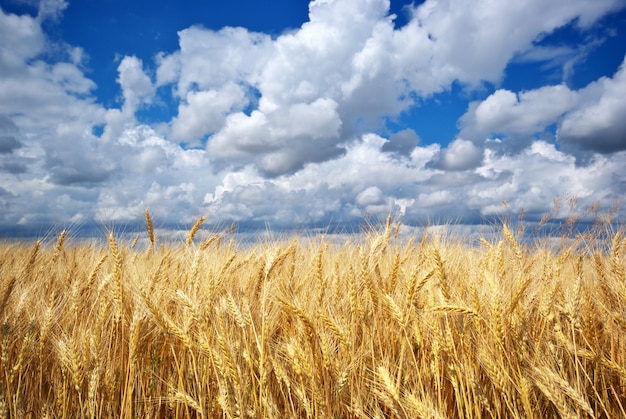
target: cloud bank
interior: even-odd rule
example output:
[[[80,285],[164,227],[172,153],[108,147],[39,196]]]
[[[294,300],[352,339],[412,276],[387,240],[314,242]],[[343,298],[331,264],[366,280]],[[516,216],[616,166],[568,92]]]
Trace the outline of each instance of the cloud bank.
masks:
[[[578,90],[561,83],[524,91],[497,89],[482,100],[473,101],[458,122],[459,134],[445,146],[421,137],[419,125],[387,134],[386,122],[459,84],[469,91],[484,89],[485,84],[500,85],[510,61],[546,52],[535,43],[554,30],[572,22],[583,33],[602,17],[626,6],[623,1],[526,0],[506,4],[492,1],[430,0],[408,8],[409,22],[397,29],[387,0],[318,0],[310,2],[308,23],[275,37],[229,26],[216,31],[194,25],[179,32],[179,49],[158,54],[151,63],[131,55],[118,59],[119,108],[108,108],[98,102],[95,83],[89,79],[86,57],[81,47],[55,43],[44,33],[43,22],[62,19],[65,1],[42,1],[36,17],[0,12],[0,203],[2,228],[44,229],[53,225],[138,222],[147,207],[167,226],[186,225],[205,213],[214,223],[236,221],[284,227],[356,222],[366,214],[398,213],[406,223],[453,219],[472,223],[508,211],[525,212],[537,218],[548,211],[555,196],[577,196],[582,207],[598,202],[607,208],[626,194],[626,65]],[[144,122],[137,115],[171,100],[176,113],[170,120]]]

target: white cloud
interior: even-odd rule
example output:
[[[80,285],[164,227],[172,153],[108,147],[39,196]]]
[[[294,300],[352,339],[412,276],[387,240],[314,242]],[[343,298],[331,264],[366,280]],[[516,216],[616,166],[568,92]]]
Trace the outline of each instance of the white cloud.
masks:
[[[564,85],[546,86],[538,89],[517,94],[507,90],[498,90],[478,105],[475,111],[475,129],[484,136],[494,132],[513,134],[523,134],[527,135],[543,131],[547,125],[552,123],[576,104],[577,99],[576,94]]]
[[[0,8],[0,38],[2,41],[0,44],[0,74],[3,76],[12,75],[17,71],[22,70],[25,66],[25,62],[41,53],[44,46],[45,38],[42,30],[37,21],[28,16],[18,16],[11,14],[6,14]]]
[[[385,198],[383,193],[378,187],[374,186],[370,186],[356,196],[355,202],[359,205],[364,206],[385,204]]]
[[[456,80],[476,86],[483,81],[500,82],[507,63],[517,54],[532,49],[534,41],[576,18],[580,26],[588,26],[609,11],[623,7],[623,2],[619,0],[602,0],[591,3],[586,0],[556,0],[548,2],[540,0],[523,0],[512,3],[493,0],[470,1],[458,0],[428,0],[415,8],[413,22],[404,30],[420,38],[427,36],[430,40],[431,61],[427,63],[432,76],[443,87]],[[425,85],[424,93],[432,89],[418,79],[410,78],[415,86]],[[425,58],[417,56],[418,63],[422,63]]]
[[[455,202],[455,198],[449,190],[438,190],[433,192],[425,193],[421,193],[418,195],[417,204],[424,208],[430,208],[439,207],[451,204]]]
[[[37,20],[42,21],[48,19],[55,21],[59,19],[62,15],[63,11],[67,8],[68,4],[65,0],[40,0],[38,10]]]
[[[483,215],[502,214],[508,210],[501,204],[502,200],[507,200],[510,211],[517,212],[525,211],[536,217],[549,212],[548,203],[557,196],[574,196],[579,198],[581,208],[588,207],[596,200],[605,208],[610,208],[620,197],[621,192],[614,188],[615,182],[625,182],[626,173],[618,168],[624,163],[625,154],[616,154],[608,158],[601,157],[586,167],[576,166],[574,158],[555,149],[554,145],[538,141],[516,156],[501,156],[487,149],[484,163],[477,171],[487,176],[485,180],[474,185],[467,191],[467,206],[478,209]]]
[[[532,56],[536,40],[576,18],[580,27],[586,26],[602,15],[618,7],[619,1],[602,0],[590,8],[587,1],[554,1],[549,4],[538,0],[527,0],[510,5],[488,0],[469,2],[459,0],[427,1],[412,9],[412,19],[402,29],[394,30],[388,0],[368,0],[364,2],[338,0],[310,2],[308,21],[298,29],[275,38],[238,28],[226,28],[216,31],[192,27],[179,32],[180,51],[158,57],[157,86],[176,84],[175,93],[183,98],[178,115],[171,122],[173,136],[191,143],[210,133],[215,134],[208,140],[208,152],[224,162],[231,157],[236,164],[254,164],[266,175],[273,176],[301,169],[304,165],[340,155],[344,144],[365,130],[378,126],[384,117],[397,114],[414,103],[415,95],[428,96],[449,88],[455,80],[475,87],[486,81],[498,83],[508,62],[517,55]],[[515,93],[501,89],[465,116],[463,138],[475,140],[497,129],[512,135],[530,135],[540,131],[572,107],[575,95],[564,86],[550,86],[536,91]],[[341,131],[314,145],[308,135],[294,132],[293,119],[280,117],[292,113],[300,106],[309,107],[322,102],[333,104]],[[258,95],[258,107],[253,100],[246,104],[254,110],[243,115],[241,106],[232,95],[220,96],[212,108],[205,103],[231,82]],[[296,122],[324,131],[329,125],[327,117],[316,120],[310,113]],[[410,145],[394,152],[410,153]],[[393,138],[385,150],[397,144]],[[475,163],[478,158],[475,151],[471,156]]]
[[[175,139],[192,142],[206,135],[220,130],[224,125],[226,116],[234,111],[243,109],[248,102],[246,95],[242,87],[232,82],[228,82],[218,90],[189,91],[184,102],[179,105],[178,114],[172,121],[171,135]]]
[[[121,109],[103,107],[95,101],[95,84],[82,69],[83,53],[79,47],[55,45],[64,51],[65,59],[45,57],[47,40],[37,18],[0,13],[0,130],[0,226],[45,226],[75,222],[142,222],[144,209],[149,208],[158,224],[179,228],[206,213],[213,224],[237,219],[250,225],[305,226],[335,222],[352,223],[366,213],[383,217],[391,210],[402,214],[405,222],[455,219],[471,222],[506,211],[501,202],[506,199],[511,210],[526,210],[538,219],[557,195],[577,195],[583,207],[599,200],[606,208],[625,193],[624,113],[625,73],[623,66],[612,78],[603,78],[576,92],[560,85],[519,92],[500,89],[482,101],[474,103],[460,121],[460,136],[448,145],[420,144],[419,127],[391,134],[388,140],[370,132],[422,99],[449,88],[455,81],[470,89],[486,80],[497,84],[511,58],[542,55],[532,42],[577,17],[579,26],[589,25],[619,3],[611,1],[523,1],[506,4],[494,1],[428,0],[413,8],[413,19],[401,29],[394,29],[387,0],[320,0],[310,3],[310,21],[295,30],[273,38],[241,28],[225,28],[216,32],[196,26],[179,31],[179,50],[157,56],[154,65],[129,55],[119,60],[118,80],[124,102]],[[178,111],[165,128],[139,124],[135,112],[157,103],[163,89],[171,88]],[[528,137],[516,153],[497,153],[495,145],[519,137]],[[559,124],[558,140],[562,150],[539,138],[547,126]],[[581,166],[571,154],[582,150],[605,152]],[[56,17],[63,9],[64,1],[49,1],[41,15]],[[208,135],[206,150],[182,148],[178,141],[194,144]]]
[[[449,144],[447,148],[441,150],[439,158],[435,165],[438,168],[449,171],[459,171],[471,169],[477,167],[481,162],[483,158],[483,150],[470,141],[458,138]]]
[[[158,59],[157,81],[159,86],[177,81],[176,94],[180,97],[185,97],[190,90],[210,90],[217,89],[229,82],[242,82],[255,83],[261,69],[267,60],[273,49],[271,38],[267,35],[247,31],[243,28],[226,27],[218,31],[213,31],[197,26],[193,26],[178,32],[180,50],[169,55],[160,55]]]
[[[623,116],[626,112],[626,67],[623,63],[613,77],[604,77],[577,91],[573,91],[564,85],[546,86],[533,90],[516,93],[503,89],[497,90],[483,101],[470,103],[467,111],[460,119],[461,130],[460,135],[478,142],[493,135],[502,135],[509,138],[499,144],[506,150],[519,150],[530,144],[523,142],[520,148],[514,143],[541,135],[551,124],[558,124],[558,142],[569,152],[586,161],[595,153],[608,153],[626,150],[626,120]]]
[[[96,86],[92,80],[86,78],[80,69],[74,64],[60,62],[52,66],[51,71],[51,77],[54,84],[59,86],[69,94],[89,94]]]
[[[385,102],[380,102],[383,94],[370,95],[371,87],[382,81],[379,93],[385,92],[389,72],[377,75],[377,70],[364,67],[366,57],[358,58],[368,40],[380,25],[391,28],[391,22],[385,16],[389,5],[387,1],[369,0],[365,4],[346,1],[310,3],[310,20],[298,30],[280,36],[275,39],[240,28],[225,28],[217,32],[195,27],[179,32],[180,51],[158,58],[157,84],[177,83],[176,94],[186,95],[187,101],[179,107],[179,115],[171,121],[174,137],[190,140],[214,132],[208,143],[208,154],[223,160],[232,159],[238,164],[255,163],[263,173],[272,176],[301,169],[305,164],[335,157],[342,152],[341,142],[349,141],[356,117],[367,115],[366,109],[374,103],[378,110],[369,113],[373,119],[389,111],[387,107],[397,101],[397,88],[391,90]],[[225,124],[199,110],[191,101],[211,97],[211,93],[232,82],[259,94],[258,108],[249,114],[242,114],[240,106],[230,107]],[[368,73],[363,89],[356,83],[347,91],[344,85],[355,78],[355,72]],[[204,118],[204,126],[194,123],[201,114]],[[363,102],[367,96],[369,105]]]
[[[604,208],[609,208],[620,196],[614,185],[626,181],[626,173],[618,169],[624,160],[624,154],[604,158],[587,167],[577,167],[574,158],[557,150],[553,145],[539,141],[534,142],[529,149],[514,156],[501,155],[486,149],[484,160],[475,170],[446,174],[425,164],[438,156],[438,146],[416,147],[407,164],[400,164],[380,149],[385,140],[376,136],[367,136],[362,142],[351,145],[343,156],[334,160],[308,166],[291,175],[268,179],[258,176],[250,166],[222,177],[222,185],[204,201],[209,215],[221,219],[268,221],[277,226],[288,225],[291,219],[298,223],[313,224],[327,221],[348,222],[367,213],[384,217],[389,210],[404,213],[406,222],[420,223],[429,220],[449,220],[457,217],[462,221],[475,222],[484,217],[503,214],[507,211],[526,211],[529,219],[538,219],[550,210],[550,204],[555,196],[574,195],[580,197],[580,208],[588,207],[598,199]],[[501,204],[504,199],[509,203],[508,209]],[[606,176],[605,167],[614,177]]]
[[[581,104],[566,116],[560,125],[558,133],[558,139],[561,144],[568,149],[607,153],[626,150],[626,87],[626,56],[619,69],[612,78],[603,77],[580,91]]]
[[[504,141],[490,142],[488,146],[510,152],[517,152],[529,146],[533,138],[545,134],[548,127],[559,122],[563,115],[575,108],[579,99],[579,95],[564,85],[554,85],[517,93],[504,89],[497,90],[484,100],[470,103],[467,111],[459,120],[460,131],[459,135],[478,144],[486,138],[492,138],[496,136],[504,136]]]
[[[319,99],[309,104],[296,103],[281,112],[275,111],[266,114],[260,111],[254,111],[248,116],[241,112],[229,115],[225,128],[209,139],[207,151],[211,157],[243,164],[254,161],[263,173],[273,176],[298,170],[307,162],[320,162],[338,154],[342,151],[337,146],[341,121],[336,111],[337,103],[330,99]]]
[[[136,57],[132,56],[126,56],[122,58],[117,70],[119,74],[117,80],[122,89],[122,94],[124,98],[124,103],[123,112],[127,115],[134,115],[134,113],[141,104],[150,103],[155,95],[155,89],[149,76],[144,72],[142,61]]]

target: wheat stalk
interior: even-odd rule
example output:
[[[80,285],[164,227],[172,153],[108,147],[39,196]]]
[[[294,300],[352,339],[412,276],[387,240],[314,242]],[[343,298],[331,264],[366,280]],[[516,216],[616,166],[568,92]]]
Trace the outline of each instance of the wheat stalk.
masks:
[[[176,402],[192,408],[201,418],[206,417],[203,409],[199,403],[185,391],[178,389],[174,389],[171,393],[169,397],[170,401]]]
[[[432,251],[432,256],[435,263],[435,272],[439,281],[441,292],[443,296],[445,301],[449,301],[451,299],[450,290],[448,285],[443,263],[443,261],[437,248],[433,246]]]
[[[85,287],[88,290],[92,288],[95,280],[99,272],[107,257],[106,253],[105,255],[103,255],[95,266],[92,270],[88,277]]]
[[[188,334],[182,329],[164,312],[158,308],[144,292],[140,292],[141,299],[148,309],[150,313],[161,329],[170,335],[174,336],[182,342],[185,348],[190,349],[191,347],[191,340]]]
[[[114,298],[116,309],[116,321],[118,321],[122,318],[123,310],[123,292],[121,275],[122,269],[121,262],[121,258],[119,252],[117,243],[114,237],[113,232],[109,232],[108,240],[112,256],[113,257],[114,269],[113,277],[115,286],[114,289]]]
[[[54,264],[57,260],[59,256],[62,252],[64,243],[67,236],[67,234],[66,230],[62,230],[57,239],[51,260],[51,264]]]
[[[318,316],[322,322],[332,333],[335,338],[344,348],[348,349],[348,340],[344,332],[342,332],[338,325],[328,316],[322,312],[318,310]]]
[[[17,279],[15,276],[11,276],[10,278],[4,286],[0,295],[0,316],[2,316],[5,310],[10,296],[17,281]]]
[[[203,223],[204,223],[207,218],[207,216],[201,216],[195,223],[189,232],[186,238],[186,245],[189,246],[191,245],[193,241],[195,236]]]
[[[148,209],[146,209],[144,215],[145,213],[145,219],[147,227],[147,231],[150,243],[148,250],[148,254],[154,250],[155,244],[155,236],[154,231],[153,222],[149,213]]]
[[[393,410],[400,418],[408,418],[407,414],[401,403],[399,391],[391,375],[386,367],[381,364],[377,369],[377,374],[380,380],[381,387],[384,392],[382,393],[378,393],[387,406]],[[384,396],[386,393],[390,398]]]
[[[437,312],[456,314],[466,314],[478,317],[480,318],[480,316],[474,309],[467,307],[462,306],[446,305],[441,306],[433,306],[431,309],[432,311]]]

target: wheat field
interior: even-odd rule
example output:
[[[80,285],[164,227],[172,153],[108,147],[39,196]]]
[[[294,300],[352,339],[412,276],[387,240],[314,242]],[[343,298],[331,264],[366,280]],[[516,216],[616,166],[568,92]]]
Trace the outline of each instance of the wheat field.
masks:
[[[110,232],[106,244],[72,244],[63,231],[55,240],[30,243],[6,242],[0,245],[0,417],[21,418],[433,418],[626,418],[626,242],[620,230],[564,240],[557,246],[526,243],[505,223],[498,237],[473,245],[448,237],[427,234],[415,241],[398,238],[399,227],[390,222],[341,243],[322,237],[294,238],[241,245],[226,232],[196,237],[204,218],[199,220],[180,243],[159,243],[147,211],[146,245],[123,241]]]

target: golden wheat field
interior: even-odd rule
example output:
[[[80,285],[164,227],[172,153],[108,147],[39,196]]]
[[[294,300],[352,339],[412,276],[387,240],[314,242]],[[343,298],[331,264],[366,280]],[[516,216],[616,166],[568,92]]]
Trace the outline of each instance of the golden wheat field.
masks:
[[[497,237],[474,246],[452,238],[427,234],[415,241],[398,238],[398,227],[390,223],[339,244],[322,236],[269,241],[242,246],[224,232],[195,238],[203,218],[188,232],[186,242],[159,243],[147,212],[147,246],[123,242],[110,232],[107,244],[72,244],[64,232],[50,242],[0,244],[0,417],[25,418],[477,418],[626,418],[626,243],[619,229],[600,236],[583,235],[555,246],[526,244],[505,223]]]

